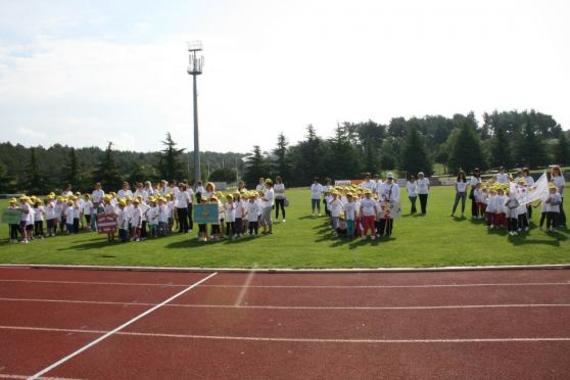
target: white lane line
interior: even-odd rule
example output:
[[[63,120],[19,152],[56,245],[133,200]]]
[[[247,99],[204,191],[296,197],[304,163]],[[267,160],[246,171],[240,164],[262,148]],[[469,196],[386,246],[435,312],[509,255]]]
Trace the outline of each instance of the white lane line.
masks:
[[[570,337],[530,337],[496,338],[466,338],[402,339],[348,339],[326,338],[305,338],[271,337],[237,336],[181,334],[155,333],[133,332],[125,332],[119,331],[115,335],[124,336],[153,337],[166,338],[189,339],[216,340],[243,341],[278,342],[319,343],[362,343],[369,344],[432,343],[492,343],[525,342],[570,342]],[[40,328],[10,326],[0,326],[0,328],[26,330],[50,331],[80,333],[95,333],[99,331],[87,330],[75,330]]]
[[[234,304],[237,307],[241,305],[250,284],[255,274],[255,270],[252,270],[248,275],[244,283],[241,288],[240,292],[238,295]]]
[[[250,285],[246,278],[247,287],[245,284],[210,284],[200,285],[200,287],[211,288],[241,288],[245,287],[252,288],[272,288],[313,289],[378,289],[417,288],[449,288],[476,287],[498,287],[502,286],[509,287],[540,286],[570,286],[570,281],[564,282],[542,282],[520,283],[492,283],[438,284],[400,285]],[[11,283],[41,283],[64,284],[82,285],[123,286],[140,286],[173,287],[186,287],[192,284],[153,283],[106,282],[45,280],[9,279],[0,279],[0,282]],[[248,279],[253,272],[249,272]]]
[[[7,374],[0,374],[0,378],[7,379],[27,379],[30,377],[28,376],[23,375]],[[42,377],[39,379],[44,380],[81,380],[83,379],[73,378],[53,377]]]
[[[79,304],[105,305],[133,306],[153,306],[157,303],[131,302],[104,301],[100,301],[78,300],[56,299],[47,299],[25,298],[17,298],[1,297],[0,302],[23,302],[56,303]]]
[[[287,338],[265,337],[233,336],[188,335],[182,334],[138,333],[140,332],[125,332],[120,335],[140,336],[147,337],[157,337],[191,339],[220,340],[245,341],[280,342],[315,343],[374,343],[378,344],[387,343],[473,343],[498,342],[570,342],[570,337],[555,337],[543,338],[539,337],[529,338],[477,338],[455,339],[338,339],[304,338]]]
[[[247,305],[241,306],[206,304],[172,304],[167,307],[209,308],[234,309],[257,309],[280,310],[351,310],[355,311],[362,310],[368,310],[372,311],[377,310],[435,310],[458,309],[484,309],[507,308],[542,308],[557,307],[561,308],[570,307],[570,304],[508,304],[486,305],[452,305],[430,306],[289,306],[267,305]]]
[[[508,287],[519,286],[570,286],[570,281],[568,282],[535,283],[480,283],[458,284],[432,284],[410,285],[248,285],[249,288],[278,288],[307,289],[387,289],[410,288],[451,288],[474,287],[497,287],[504,286]],[[208,285],[203,285],[200,287],[221,288],[241,288],[245,285],[222,285],[210,284]]]
[[[162,302],[149,309],[98,338],[77,350],[38,372],[29,378],[31,380],[37,379],[50,371],[97,344],[115,334],[161,307],[186,293],[200,284],[217,275],[217,271],[196,282]]]
[[[298,310],[429,310],[452,309],[477,309],[522,308],[565,308],[570,307],[570,304],[565,303],[559,304],[546,303],[514,304],[477,304],[455,305],[426,305],[404,306],[297,306],[293,305],[289,306],[285,305],[241,305],[217,304],[183,304],[171,303],[163,306],[169,308],[206,308],[239,309]],[[8,298],[7,298],[0,298],[0,302],[26,302],[49,303],[79,304],[96,305],[139,306],[155,306],[155,303],[133,302],[94,301],[51,299]]]
[[[56,332],[75,333],[98,334],[104,334],[109,331],[103,330],[99,330],[77,329],[72,329],[54,328],[44,327],[22,326],[12,326],[0,325],[0,330],[5,330],[28,331],[33,331]]]
[[[102,282],[80,281],[72,281],[50,280],[37,280],[15,279],[0,279],[0,282],[11,283],[40,283],[63,284],[83,285],[87,285],[120,286],[118,285],[127,286],[142,286],[173,287],[186,287],[192,284],[153,283],[136,283],[114,282]]]

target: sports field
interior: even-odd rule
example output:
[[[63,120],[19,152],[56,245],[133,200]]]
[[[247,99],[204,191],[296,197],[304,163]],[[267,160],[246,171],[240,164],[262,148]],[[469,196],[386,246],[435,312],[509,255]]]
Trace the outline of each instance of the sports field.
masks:
[[[533,229],[527,234],[512,238],[507,237],[505,232],[488,232],[482,222],[450,217],[454,189],[447,187],[432,188],[429,200],[427,216],[409,216],[409,202],[402,190],[404,216],[395,221],[394,235],[388,240],[368,241],[333,238],[325,218],[315,218],[310,215],[309,191],[302,189],[289,190],[287,194],[291,204],[287,211],[287,223],[275,225],[273,235],[229,241],[201,243],[196,240],[196,227],[193,233],[184,235],[175,233],[168,237],[140,242],[122,243],[108,243],[105,236],[94,233],[83,233],[73,236],[61,236],[35,241],[28,244],[10,244],[7,240],[8,232],[6,224],[0,227],[0,263],[71,264],[196,267],[323,268],[425,267],[474,265],[541,264],[570,263],[570,244],[568,231],[549,233],[539,230],[537,226],[541,210],[536,208],[533,218]],[[2,201],[1,206],[5,208],[6,202]]]

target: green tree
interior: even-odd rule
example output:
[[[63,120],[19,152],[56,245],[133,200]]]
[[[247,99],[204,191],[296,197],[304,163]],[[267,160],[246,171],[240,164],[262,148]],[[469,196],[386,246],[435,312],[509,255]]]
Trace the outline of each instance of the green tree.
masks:
[[[246,169],[244,177],[245,182],[250,186],[254,186],[257,184],[260,177],[267,177],[269,173],[269,166],[266,160],[261,151],[260,146],[256,145],[253,148],[253,153],[247,158]]]
[[[387,138],[383,143],[381,148],[380,163],[382,170],[392,170],[396,168],[397,164],[397,153],[394,148],[396,139],[392,138]]]
[[[328,146],[327,155],[325,161],[325,173],[328,177],[336,179],[349,179],[359,174],[360,169],[360,165],[356,150],[351,143],[347,129],[337,124],[335,131],[335,136],[328,141]]]
[[[476,167],[482,168],[486,167],[479,137],[475,130],[469,122],[462,122],[462,124],[450,137],[449,145],[451,148],[448,164],[450,170],[454,172],[460,169],[462,169],[467,172],[471,172]]]
[[[109,141],[107,148],[104,153],[100,160],[98,165],[94,172],[93,178],[95,183],[100,181],[105,190],[110,191],[115,191],[121,187],[122,180],[117,165],[115,161],[113,152],[112,147],[113,143]]]
[[[236,183],[236,173],[235,169],[225,168],[215,169],[211,174],[210,172],[209,181],[218,182]]]
[[[162,152],[159,163],[159,171],[162,177],[163,178],[169,180],[175,179],[179,179],[183,177],[183,172],[182,165],[180,161],[180,157],[184,149],[177,149],[176,147],[177,143],[175,143],[171,136],[169,131],[166,136],[166,140],[162,141],[162,144],[166,147],[160,152]]]
[[[561,133],[557,144],[555,148],[555,162],[561,165],[565,165],[570,164],[570,147],[565,133]]]
[[[322,177],[326,174],[324,173],[325,153],[325,149],[323,141],[317,135],[313,126],[309,125],[307,128],[306,140],[300,142],[295,149],[291,151],[292,155],[293,167],[295,170],[295,185],[306,185],[311,183],[314,177]]]
[[[276,148],[272,151],[275,156],[275,160],[273,164],[273,170],[275,174],[280,176],[284,178],[288,178],[290,174],[290,169],[291,165],[290,160],[288,156],[288,146],[289,144],[284,134],[280,133],[278,137],[277,144]]]
[[[409,174],[417,175],[418,172],[423,171],[428,177],[432,172],[432,164],[424,144],[422,137],[417,130],[416,127],[412,127],[408,130],[402,153],[401,151],[400,169],[404,170]]]
[[[544,140],[536,133],[536,129],[529,124],[525,124],[522,129],[522,133],[518,134],[515,139],[515,164],[519,166],[526,166],[530,168],[534,168],[541,165],[546,165],[548,160],[545,147]]]
[[[40,172],[36,155],[36,149],[32,148],[30,151],[30,159],[27,170],[27,179],[26,183],[27,191],[31,194],[41,195],[45,193],[47,189],[45,179]]]
[[[79,182],[78,173],[79,171],[77,157],[75,148],[72,147],[69,152],[68,160],[66,164],[63,169],[63,172],[61,177],[64,181],[66,183],[70,184],[75,187]]]
[[[491,142],[490,151],[491,167],[498,167],[502,166],[507,167],[511,167],[512,163],[511,154],[511,147],[509,139],[506,132],[504,128],[500,127],[495,129],[495,135]]]

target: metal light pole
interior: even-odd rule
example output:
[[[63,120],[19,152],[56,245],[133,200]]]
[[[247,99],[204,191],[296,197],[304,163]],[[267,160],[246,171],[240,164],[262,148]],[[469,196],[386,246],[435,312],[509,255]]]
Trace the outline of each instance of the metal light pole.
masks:
[[[203,50],[201,41],[193,41],[188,43],[189,58],[189,62],[187,70],[188,74],[193,76],[193,101],[194,123],[194,166],[195,164],[194,173],[194,179],[195,183],[201,181],[200,158],[199,142],[197,98],[197,75],[201,75],[204,63],[204,57],[201,55],[197,55],[197,53]]]

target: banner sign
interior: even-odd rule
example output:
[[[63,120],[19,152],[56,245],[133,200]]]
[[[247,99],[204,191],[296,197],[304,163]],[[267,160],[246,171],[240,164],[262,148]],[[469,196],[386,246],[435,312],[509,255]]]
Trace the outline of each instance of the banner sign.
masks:
[[[101,214],[97,214],[97,229],[99,233],[112,233],[116,231],[117,227],[117,224],[116,217],[117,216],[100,213]]]
[[[2,214],[2,223],[7,224],[20,224],[21,217],[21,213],[19,210],[15,209],[5,209]]]
[[[529,187],[519,186],[515,183],[510,183],[510,191],[515,193],[518,201],[520,205],[525,205],[537,201],[543,201],[547,199],[549,195],[548,184],[548,180],[545,172],[533,185]]]
[[[197,204],[193,206],[194,218],[194,223],[201,224],[219,224],[219,209],[218,204],[213,203],[211,204]]]
[[[226,182],[213,182],[217,191],[223,191],[227,190],[228,187]]]
[[[335,186],[349,186],[353,184],[352,180],[335,180]]]

